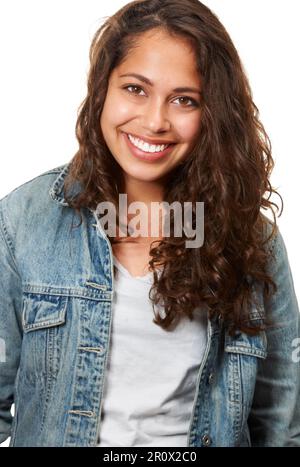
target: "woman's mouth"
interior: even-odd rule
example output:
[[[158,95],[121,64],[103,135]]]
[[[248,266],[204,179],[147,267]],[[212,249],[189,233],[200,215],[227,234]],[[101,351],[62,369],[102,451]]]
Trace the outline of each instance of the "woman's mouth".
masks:
[[[167,144],[151,144],[147,143],[142,140],[131,135],[132,134],[123,133],[124,137],[132,155],[141,160],[150,161],[155,161],[164,157],[171,152],[175,143]]]

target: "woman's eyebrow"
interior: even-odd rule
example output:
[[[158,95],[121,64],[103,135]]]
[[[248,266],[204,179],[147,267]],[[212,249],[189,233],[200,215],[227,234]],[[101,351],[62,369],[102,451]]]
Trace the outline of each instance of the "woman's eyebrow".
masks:
[[[134,77],[143,82],[151,86],[153,86],[153,83],[147,78],[142,75],[135,73],[128,73],[118,76],[121,77]],[[196,93],[201,95],[202,94],[200,89],[191,87],[178,87],[174,89],[173,88],[173,92],[189,92]]]

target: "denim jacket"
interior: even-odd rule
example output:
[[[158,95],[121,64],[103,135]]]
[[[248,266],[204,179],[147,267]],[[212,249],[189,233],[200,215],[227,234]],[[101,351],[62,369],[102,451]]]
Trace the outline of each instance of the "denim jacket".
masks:
[[[74,210],[66,203],[62,190],[69,163],[37,176],[0,199],[0,443],[11,437],[9,446],[96,446],[100,430],[102,400],[110,342],[112,315],[112,299],[114,290],[112,252],[107,236],[96,224],[93,210],[83,209],[83,223],[78,227],[74,227]],[[208,320],[206,349],[199,370],[187,438],[187,447],[218,446],[300,446],[300,340],[299,311],[285,245],[279,230],[272,242],[273,258],[269,265],[270,271],[278,287],[277,293],[267,300],[263,298],[262,290],[258,287],[253,288],[255,302],[250,311],[250,319],[257,322],[265,312],[270,313],[275,323],[257,336],[252,337],[241,332],[232,337],[224,328],[220,316]],[[14,418],[10,411],[12,403],[16,403]]]

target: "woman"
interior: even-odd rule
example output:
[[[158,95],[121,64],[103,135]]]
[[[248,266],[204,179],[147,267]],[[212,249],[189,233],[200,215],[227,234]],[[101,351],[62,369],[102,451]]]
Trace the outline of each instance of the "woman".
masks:
[[[1,442],[11,435],[11,446],[300,446],[299,375],[298,341],[299,335],[299,313],[285,244],[277,226],[270,195],[274,192],[269,180],[273,164],[269,140],[259,118],[244,71],[233,43],[217,17],[198,0],[148,0],[131,2],[104,23],[96,33],[91,46],[87,96],[80,109],[76,130],[80,150],[69,163],[48,171],[8,194],[0,203],[1,225],[1,325],[0,424]],[[170,233],[167,228],[167,210],[177,201],[179,208],[190,204],[190,229],[180,229],[183,210],[169,210]],[[121,214],[120,195],[124,195],[131,208]],[[151,215],[154,203],[165,203],[157,218]],[[203,226],[203,242],[188,243]],[[199,222],[199,203],[204,203],[204,223]],[[273,212],[273,222],[261,213],[261,208]],[[11,402],[15,402],[15,417],[10,416]],[[73,223],[76,212],[81,217],[78,225]],[[132,216],[139,205],[140,216]]]

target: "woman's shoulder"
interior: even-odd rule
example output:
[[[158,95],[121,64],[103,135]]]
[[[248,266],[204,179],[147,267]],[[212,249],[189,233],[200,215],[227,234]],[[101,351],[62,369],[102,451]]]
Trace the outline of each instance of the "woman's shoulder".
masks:
[[[278,287],[278,291],[274,296],[274,300],[283,303],[284,301],[283,297],[285,296],[287,303],[293,304],[292,309],[298,311],[297,299],[296,298],[293,278],[287,244],[277,223],[276,224],[268,219],[265,224],[266,242],[268,254],[267,269],[268,272]]]
[[[276,223],[264,215],[262,213],[263,229],[263,238],[265,243],[265,247],[268,253],[269,257],[269,263],[277,262],[285,256],[287,260],[287,251],[285,242],[280,228],[277,222]]]
[[[55,205],[57,190],[63,182],[63,178],[67,172],[69,164],[67,163],[50,169],[36,176],[17,187],[0,199],[0,221],[4,230],[14,230],[20,224],[28,223],[29,219],[40,216],[41,219],[43,214],[47,212],[47,209]]]
[[[33,178],[16,187],[0,199],[1,204],[4,200],[8,202],[18,198],[22,199],[26,196],[31,196],[35,195],[35,190],[41,190],[43,193],[51,183],[53,181],[62,173],[64,172],[69,165],[68,163],[64,164],[48,170],[37,175]]]

